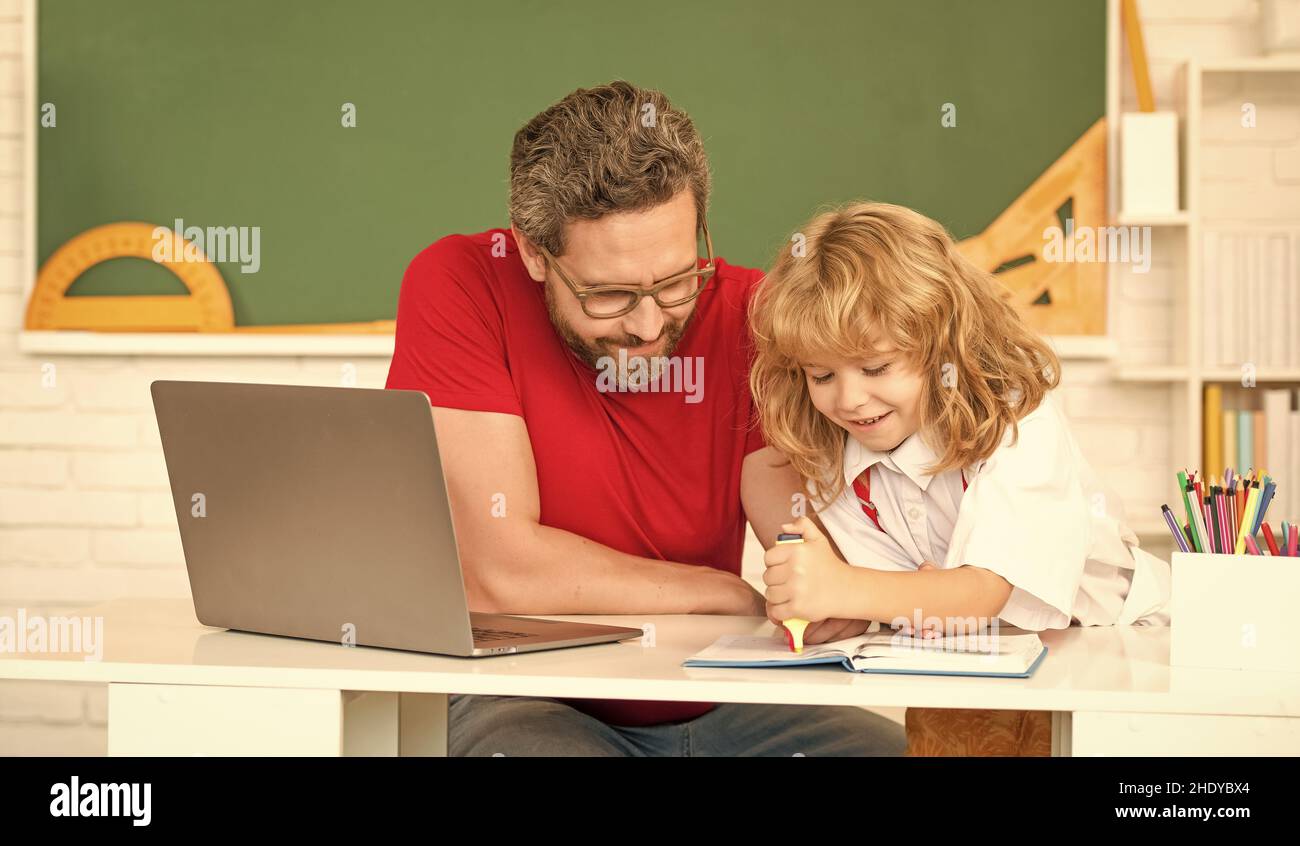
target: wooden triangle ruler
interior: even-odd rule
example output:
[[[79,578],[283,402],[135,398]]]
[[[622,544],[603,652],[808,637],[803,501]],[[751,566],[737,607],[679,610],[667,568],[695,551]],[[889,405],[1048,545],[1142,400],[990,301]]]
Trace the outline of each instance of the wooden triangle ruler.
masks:
[[[1106,265],[1102,262],[1048,262],[1043,254],[1048,242],[1043,233],[1050,227],[1062,227],[1058,211],[1069,205],[1075,229],[1107,226],[1106,197],[1106,147],[1105,118],[1100,118],[981,233],[958,243],[959,251],[981,269],[991,272],[1007,267],[996,276],[1009,290],[1009,298],[1031,327],[1043,334],[1081,335],[1106,333]]]

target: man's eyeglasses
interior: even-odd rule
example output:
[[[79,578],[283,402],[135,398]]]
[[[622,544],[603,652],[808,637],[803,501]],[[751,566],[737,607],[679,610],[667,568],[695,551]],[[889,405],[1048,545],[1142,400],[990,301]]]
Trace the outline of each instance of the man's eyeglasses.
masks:
[[[649,288],[603,285],[581,287],[574,282],[544,246],[538,244],[539,249],[549,264],[578,299],[584,311],[589,317],[600,319],[620,317],[635,310],[644,296],[652,296],[659,306],[666,309],[682,306],[699,296],[716,270],[712,245],[706,222],[702,219],[701,224],[707,252],[707,260],[704,266],[657,281]]]

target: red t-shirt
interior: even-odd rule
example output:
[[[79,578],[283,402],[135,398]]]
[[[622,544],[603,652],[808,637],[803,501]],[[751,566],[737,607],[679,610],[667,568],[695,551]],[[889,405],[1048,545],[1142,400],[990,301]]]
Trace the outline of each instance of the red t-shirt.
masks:
[[[694,358],[695,392],[603,392],[597,389],[597,372],[574,355],[549,321],[542,285],[528,276],[509,228],[443,237],[414,257],[405,274],[399,298],[395,348],[386,388],[423,390],[434,406],[520,415],[526,423],[535,460],[542,524],[566,530],[635,556],[706,566],[740,574],[745,522],[739,492],[742,458],[765,444],[756,425],[747,379],[752,350],[745,309],[762,272],[716,261],[717,271],[697,301],[694,315],[673,356]],[[711,703],[610,700],[565,700],[575,707],[612,725],[648,725],[692,719],[712,709]]]

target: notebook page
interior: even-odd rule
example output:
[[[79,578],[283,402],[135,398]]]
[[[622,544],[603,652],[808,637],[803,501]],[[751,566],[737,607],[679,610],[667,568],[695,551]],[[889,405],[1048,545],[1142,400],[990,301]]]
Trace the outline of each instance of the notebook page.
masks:
[[[854,659],[860,666],[895,665],[932,669],[967,670],[971,672],[997,671],[1017,671],[1027,668],[1042,649],[1042,642],[1036,634],[1000,635],[996,637],[954,636],[923,641],[905,636],[892,640],[889,634],[881,633],[869,643],[861,644],[854,654]]]
[[[784,639],[771,636],[724,635],[707,648],[693,656],[691,660],[728,661],[743,661],[747,662],[800,660],[829,657],[844,658],[852,654],[864,638],[860,636],[827,643],[805,646],[801,653],[795,653],[788,646]]]

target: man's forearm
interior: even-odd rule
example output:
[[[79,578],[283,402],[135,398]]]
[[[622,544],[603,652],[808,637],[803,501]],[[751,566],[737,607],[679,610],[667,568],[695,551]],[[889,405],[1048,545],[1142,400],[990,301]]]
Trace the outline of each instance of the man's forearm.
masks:
[[[507,538],[498,537],[491,550],[461,552],[471,610],[492,613],[547,615],[574,614],[763,614],[761,597],[737,576],[706,566],[662,561],[630,555],[561,529],[534,524],[519,529]]]
[[[482,612],[528,614],[671,614],[675,613],[764,614],[763,598],[737,576],[705,566],[667,562],[625,554],[579,535],[542,525],[535,462],[528,432],[521,417],[503,413],[477,412],[433,406],[431,411],[443,466],[470,608]],[[509,501],[510,510],[495,510]]]

